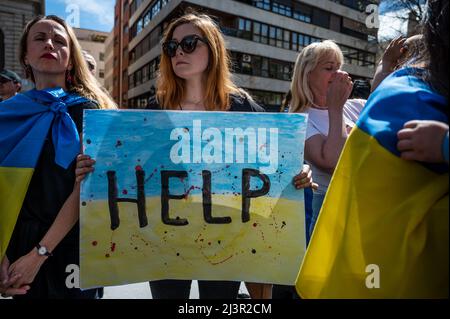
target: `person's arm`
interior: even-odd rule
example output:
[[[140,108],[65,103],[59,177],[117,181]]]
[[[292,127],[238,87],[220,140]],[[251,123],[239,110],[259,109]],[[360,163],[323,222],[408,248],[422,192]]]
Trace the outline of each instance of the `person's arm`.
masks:
[[[305,145],[305,156],[306,160],[312,163],[316,166],[332,174],[338,161],[341,152],[347,138],[343,116],[343,108],[352,88],[352,83],[350,78],[346,72],[338,72],[330,85],[327,96],[327,100],[329,119],[329,127],[328,136],[318,134],[313,136],[306,140]]]
[[[371,89],[372,93],[386,77],[394,71],[401,57],[405,54],[406,50],[404,47],[404,44],[406,39],[401,37],[397,37],[391,41],[383,54],[382,58],[376,69],[372,82]]]
[[[30,287],[29,285],[24,285],[18,288],[13,287],[17,282],[20,279],[21,275],[19,274],[12,276],[8,276],[8,269],[10,264],[7,256],[5,255],[2,260],[0,266],[0,293],[2,297],[7,297],[15,295],[21,295],[26,294]]]
[[[73,227],[79,218],[79,206],[80,184],[75,182],[73,193],[69,196],[60,210],[56,218],[50,228],[38,244],[47,247],[50,252],[52,252]],[[13,286],[15,288],[32,283],[40,268],[47,258],[51,258],[53,257],[41,256],[37,253],[37,250],[35,247],[27,254],[21,257],[10,266],[8,272],[9,278],[20,274],[20,277]]]

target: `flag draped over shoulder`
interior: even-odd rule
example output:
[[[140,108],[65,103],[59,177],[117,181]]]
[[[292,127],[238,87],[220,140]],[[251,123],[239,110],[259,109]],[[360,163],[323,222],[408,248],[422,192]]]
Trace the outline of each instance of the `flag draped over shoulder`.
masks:
[[[449,280],[449,229],[448,165],[432,165],[402,160],[396,147],[397,133],[408,120],[434,120],[448,123],[447,100],[433,92],[426,83],[411,74],[421,70],[408,68],[397,71],[384,80],[369,98],[355,129],[351,133],[346,143],[333,176],[312,237],[296,282],[297,291],[304,298],[448,298]]]
[[[33,172],[50,128],[52,129],[52,139],[55,150],[55,163],[66,169],[80,151],[80,141],[75,124],[67,112],[67,107],[73,105],[85,102],[89,100],[74,94],[68,93],[60,88],[41,90],[33,90],[16,96],[0,103],[0,259],[4,256],[27,191]]]

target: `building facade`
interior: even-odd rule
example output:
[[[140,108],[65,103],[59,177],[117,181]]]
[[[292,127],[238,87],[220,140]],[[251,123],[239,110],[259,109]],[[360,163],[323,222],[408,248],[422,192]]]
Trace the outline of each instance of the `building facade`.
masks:
[[[25,75],[18,58],[18,52],[21,35],[26,23],[33,19],[34,17],[45,13],[45,0],[0,0],[0,69],[6,68],[18,73],[23,79]],[[24,79],[22,85],[24,90],[31,88],[32,86],[31,82]]]
[[[108,35],[107,39],[105,41],[105,73],[104,86],[105,88],[112,97],[113,94],[113,76],[114,70],[113,66],[114,56],[114,34],[112,30]]]
[[[87,51],[95,60],[97,65],[96,70],[96,78],[103,87],[105,83],[105,53],[106,47],[105,43],[109,33],[105,32],[78,28],[73,28],[79,43],[83,50]]]
[[[310,43],[327,39],[335,40],[344,53],[345,61],[344,69],[354,78],[372,78],[375,67],[376,41],[376,29],[368,29],[365,24],[366,16],[365,9],[368,4],[376,1],[337,0],[331,1],[323,0],[190,0],[116,0],[114,33],[118,36],[114,58],[120,70],[118,83],[113,86],[122,107],[137,108],[144,107],[149,97],[154,94],[161,49],[160,43],[164,30],[173,19],[183,14],[188,7],[200,12],[211,15],[217,22],[225,36],[228,49],[233,61],[233,74],[236,84],[245,89],[263,106],[270,111],[278,110],[284,96],[289,89],[294,64],[299,51]]]

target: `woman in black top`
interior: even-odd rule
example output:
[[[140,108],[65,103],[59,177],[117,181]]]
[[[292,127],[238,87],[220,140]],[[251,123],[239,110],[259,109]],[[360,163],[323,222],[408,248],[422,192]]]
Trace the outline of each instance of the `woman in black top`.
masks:
[[[7,293],[26,293],[20,298],[95,298],[101,290],[95,289],[82,291],[76,287],[78,280],[67,280],[69,275],[79,263],[79,230],[77,221],[79,216],[79,183],[75,184],[75,158],[81,147],[80,141],[81,137],[83,109],[116,108],[115,104],[101,89],[88,69],[73,31],[63,20],[55,16],[38,16],[27,24],[23,33],[20,46],[20,60],[28,76],[36,84],[36,89],[17,96],[7,103],[16,103],[18,109],[25,100],[45,106],[43,112],[54,116],[45,139],[5,256],[1,263],[0,281],[8,281],[0,290]],[[66,125],[72,133],[71,138],[65,141],[71,151],[61,151],[61,141],[68,137],[61,135],[60,125]],[[65,164],[60,163],[63,155]],[[18,291],[13,288],[23,289]]]
[[[223,37],[219,29],[212,19],[205,15],[188,14],[172,22],[168,27],[163,39],[163,53],[160,64],[160,75],[158,79],[158,88],[156,96],[149,100],[147,108],[152,109],[163,109],[201,111],[259,112],[264,111],[245,91],[236,87],[231,79],[229,67],[230,63]],[[150,282],[153,298],[189,298],[191,280],[161,280]],[[222,281],[198,281],[200,299],[222,298],[233,299],[237,298],[240,282]],[[313,182],[308,177],[309,167],[305,167],[303,174],[298,176],[296,185],[306,187]],[[251,287],[257,290],[260,286],[254,283]],[[302,184],[300,180],[306,178],[306,183]]]

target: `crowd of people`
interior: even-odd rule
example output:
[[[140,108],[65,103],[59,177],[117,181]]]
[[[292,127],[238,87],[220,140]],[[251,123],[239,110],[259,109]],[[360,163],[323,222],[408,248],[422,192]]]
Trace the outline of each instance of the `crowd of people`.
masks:
[[[75,288],[67,288],[65,282],[67,264],[79,264],[79,203],[80,183],[86,175],[94,171],[95,161],[87,154],[80,154],[82,135],[82,115],[84,109],[114,109],[118,107],[95,79],[95,60],[82,50],[70,26],[56,16],[39,16],[28,23],[22,35],[19,58],[27,76],[35,85],[35,90],[21,93],[20,77],[10,70],[0,71],[0,122],[3,109],[21,109],[28,101],[49,107],[44,112],[52,112],[53,120],[47,126],[48,132],[42,142],[42,148],[5,255],[1,256],[0,275],[0,293],[17,298],[101,298],[103,289],[82,290]],[[406,39],[401,37],[394,39],[387,48],[376,70],[372,83],[362,80],[353,81],[350,75],[342,69],[344,62],[343,52],[332,39],[313,43],[302,49],[295,63],[290,90],[280,107],[281,111],[308,114],[305,148],[305,164],[293,181],[295,188],[305,192],[305,205],[307,224],[306,235],[308,242],[313,232],[343,148],[373,92],[391,89],[379,84],[403,72],[421,79],[429,91],[448,101],[448,79],[444,71],[448,65],[448,41],[433,37],[448,25],[448,2],[441,0],[429,0],[428,24],[424,24],[423,34]],[[236,86],[231,77],[230,61],[223,35],[214,20],[205,14],[188,13],[171,22],[164,32],[156,93],[148,102],[147,109],[193,111],[264,112],[263,108],[244,90]],[[446,122],[417,119],[403,123],[397,135],[397,148],[403,160],[447,164],[448,175],[448,104],[438,106],[445,116]],[[161,280],[149,282],[153,298],[189,298],[191,280]],[[200,299],[221,298],[234,299],[238,297],[240,282],[220,281],[199,281]],[[298,298],[296,287],[247,283],[253,298]],[[75,145],[76,150],[62,150],[66,144]],[[55,111],[51,106],[56,104],[61,108]],[[321,240],[314,235],[313,240]]]

